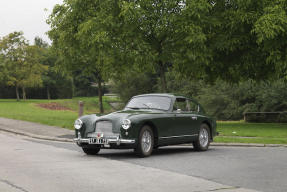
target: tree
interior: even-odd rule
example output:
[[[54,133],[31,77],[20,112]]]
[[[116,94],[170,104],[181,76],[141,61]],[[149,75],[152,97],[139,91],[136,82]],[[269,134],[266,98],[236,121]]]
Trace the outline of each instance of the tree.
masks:
[[[63,65],[71,71],[85,71],[89,77],[94,77],[100,88],[102,82],[111,77],[113,72],[116,76],[123,75],[133,69],[142,73],[147,71],[155,73],[159,76],[161,91],[168,92],[167,76],[169,69],[174,70],[189,79],[205,80],[211,82],[220,79],[234,83],[251,79],[258,81],[266,79],[275,79],[287,77],[286,43],[287,33],[287,8],[285,0],[278,0],[274,1],[268,0],[251,1],[233,0],[226,1],[184,0],[107,0],[103,1],[87,0],[67,0],[61,5],[56,5],[49,20],[52,30],[48,33],[53,41],[53,46],[61,56]]]
[[[3,82],[4,80],[4,66],[5,64],[4,61],[5,63],[4,56],[0,54],[0,82]]]
[[[283,77],[287,78],[287,55],[286,57],[287,49],[287,41],[286,43],[287,35],[287,2],[284,0],[268,1],[263,1],[265,7],[259,11],[262,13],[258,19],[254,24],[252,31],[256,36],[256,42],[261,48],[265,55],[264,59],[266,64],[270,67],[270,66],[275,65],[274,67],[275,77],[279,78],[283,78]]]
[[[158,76],[157,75],[149,72],[145,72],[145,73],[137,71],[136,69],[130,69],[128,74],[122,75],[117,76],[113,82],[113,86],[112,90],[118,94],[123,102],[126,103],[135,95],[136,95],[155,92],[157,91],[157,86],[156,88]]]
[[[37,37],[34,38],[34,45],[40,48],[46,49],[49,48],[49,44],[46,42],[41,38],[37,36]]]
[[[141,67],[142,69],[151,68],[159,75],[161,84],[161,92],[167,92],[167,86],[165,73],[170,66],[181,68],[183,57],[185,57],[189,60],[187,63],[194,65],[204,61],[207,56],[205,48],[205,38],[201,25],[208,21],[205,17],[211,5],[206,1],[158,0],[149,1],[139,0],[132,1],[122,1],[122,8],[121,15],[124,21],[122,37],[127,45],[127,49],[132,57],[131,62]]]
[[[111,35],[107,33],[107,27],[112,22],[104,22],[103,11],[100,5],[105,4],[105,8],[113,7],[108,3],[113,1],[74,0],[76,1],[66,1],[61,5],[55,6],[48,22],[51,26],[51,30],[49,32],[49,36],[53,41],[53,47],[59,55],[61,60],[58,63],[62,65],[66,69],[71,72],[74,73],[80,70],[85,73],[88,77],[93,78],[97,82],[100,108],[100,112],[103,113],[102,90],[102,84],[109,76],[110,69],[115,62],[113,51],[115,49],[112,45]]]
[[[282,0],[271,1],[271,0],[248,1],[234,0],[228,1],[213,1],[213,5],[208,14],[214,19],[214,25],[210,28],[204,27],[204,32],[207,38],[206,44],[212,56],[208,64],[204,68],[205,73],[211,81],[218,78],[231,82],[238,82],[244,80],[252,79],[257,81],[269,79],[277,79],[286,75],[286,57],[287,19],[286,12],[287,10],[286,1]]]
[[[36,46],[27,46],[25,49],[25,54],[23,68],[23,78],[21,82],[20,80],[20,86],[21,84],[23,98],[24,100],[26,99],[26,95],[25,88],[30,87],[35,87],[42,86],[42,75],[46,70],[47,72],[48,67],[40,63],[41,50]]]
[[[5,77],[7,85],[11,86],[15,86],[17,99],[19,102],[20,98],[19,93],[19,88],[22,88],[22,93],[23,99],[26,99],[26,93],[25,88],[30,87],[34,87],[42,85],[41,75],[45,70],[47,68],[39,63],[39,49],[35,46],[29,46],[25,38],[24,37],[22,32],[15,32],[11,33],[0,40],[0,54],[4,59],[3,72],[2,72]]]
[[[42,75],[42,78],[43,84],[46,89],[47,95],[47,99],[50,100],[51,98],[51,93],[50,91],[51,87],[55,87],[57,83],[57,78],[58,74],[56,69],[54,65],[56,61],[56,59],[51,52],[51,49],[47,49],[49,50],[45,50],[44,55],[42,62],[42,63],[46,65],[48,69],[47,68],[47,72]]]
[[[167,68],[171,66],[187,77],[195,79],[203,79],[213,82],[219,78],[231,82],[238,82],[244,80],[253,79],[257,81],[265,79],[278,79],[287,75],[286,49],[287,27],[287,4],[285,0],[279,0],[273,1],[269,0],[249,1],[234,0],[226,1],[194,1],[190,0],[182,1],[174,1],[155,0],[151,1],[137,0],[132,1],[122,1],[121,15],[124,19],[123,26],[124,31],[123,35],[123,39],[127,39],[128,49],[132,54],[134,58],[133,62],[142,66],[152,65],[156,71],[160,71],[162,91],[166,91],[165,74]]]
[[[20,81],[23,79],[22,68],[24,61],[24,50],[25,48],[28,44],[24,37],[22,32],[13,32],[15,33],[10,33],[9,35],[2,38],[0,42],[0,46],[1,54],[4,59],[4,64],[2,73],[7,78],[4,78],[8,81],[6,83],[11,86],[15,86],[16,90],[16,94],[17,100],[18,102],[20,99],[19,93]]]
[[[47,99],[49,99],[50,101],[51,97],[50,88],[55,86],[56,85],[57,75],[54,65],[56,61],[56,57],[53,53],[51,48],[49,48],[49,44],[39,37],[35,37],[34,41],[34,45],[37,46],[40,51],[41,57],[40,63],[46,66],[47,68],[47,69],[46,73],[42,74],[42,79],[44,87],[46,87],[47,95]]]

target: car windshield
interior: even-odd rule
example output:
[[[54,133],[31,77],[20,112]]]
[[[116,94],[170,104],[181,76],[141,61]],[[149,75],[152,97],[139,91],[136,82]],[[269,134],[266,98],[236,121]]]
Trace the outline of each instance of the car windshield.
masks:
[[[163,96],[139,96],[141,97],[136,97],[130,100],[128,104],[127,103],[126,108],[135,109],[152,109],[167,110],[170,108],[171,102],[171,98]]]

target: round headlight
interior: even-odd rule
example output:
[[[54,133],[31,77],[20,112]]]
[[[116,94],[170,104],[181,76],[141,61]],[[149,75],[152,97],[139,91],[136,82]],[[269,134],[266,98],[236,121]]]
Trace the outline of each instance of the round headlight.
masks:
[[[81,129],[81,128],[83,124],[83,122],[79,119],[77,119],[74,123],[74,128],[78,130]]]
[[[122,128],[126,130],[130,128],[131,126],[131,121],[128,119],[124,119],[126,120],[123,120]]]

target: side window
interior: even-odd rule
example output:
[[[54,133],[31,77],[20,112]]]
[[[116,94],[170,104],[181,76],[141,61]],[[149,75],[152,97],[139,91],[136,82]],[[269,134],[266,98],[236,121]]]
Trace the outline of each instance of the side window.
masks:
[[[179,109],[182,111],[189,111],[190,108],[189,105],[188,101],[184,98],[177,98],[174,104],[173,109],[175,111]]]
[[[189,100],[190,107],[190,111],[193,112],[199,112],[200,110],[199,105],[198,104],[194,102]]]

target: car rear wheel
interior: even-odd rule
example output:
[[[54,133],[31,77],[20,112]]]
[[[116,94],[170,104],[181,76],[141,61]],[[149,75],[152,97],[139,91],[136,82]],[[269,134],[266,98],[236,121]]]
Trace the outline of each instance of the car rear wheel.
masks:
[[[143,126],[141,130],[139,135],[137,149],[136,147],[135,151],[139,157],[145,157],[150,156],[153,150],[154,142],[154,137],[152,129],[148,126],[146,125],[144,126]]]
[[[204,151],[208,150],[208,149],[210,142],[210,131],[208,125],[204,123],[205,124],[201,124],[198,136],[198,139],[194,142],[193,143],[194,149],[197,151]]]
[[[82,148],[82,149],[84,152],[85,153],[88,155],[95,155],[99,153],[100,149],[101,148]]]

